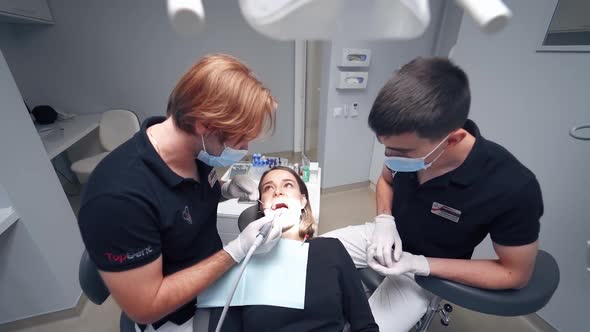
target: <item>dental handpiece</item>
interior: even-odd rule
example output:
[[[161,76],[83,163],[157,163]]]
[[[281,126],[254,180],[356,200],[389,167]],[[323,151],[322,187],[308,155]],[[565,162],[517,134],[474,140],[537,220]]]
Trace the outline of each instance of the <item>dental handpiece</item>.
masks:
[[[215,331],[220,332],[224,321],[228,311],[233,297],[240,281],[243,273],[253,254],[256,249],[268,236],[272,228],[272,220],[262,226],[254,242],[248,251],[246,256],[238,273],[238,278],[233,286],[225,305],[219,320]]]
[[[270,221],[262,226],[260,231],[257,236],[257,239],[261,237],[262,237],[262,240],[266,239],[268,236],[272,227],[272,221]]]

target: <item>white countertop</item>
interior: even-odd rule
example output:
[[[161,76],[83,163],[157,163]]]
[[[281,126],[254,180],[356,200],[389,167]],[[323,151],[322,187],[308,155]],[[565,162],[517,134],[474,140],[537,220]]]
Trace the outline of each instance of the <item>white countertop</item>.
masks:
[[[91,114],[87,115],[79,115],[67,120],[60,120],[48,125],[36,125],[37,130],[47,152],[49,159],[52,159],[97,128],[98,128],[101,116],[101,114]]]
[[[5,231],[13,224],[19,219],[19,217],[16,211],[13,207],[9,207],[5,208],[0,208],[0,234],[1,234]]]

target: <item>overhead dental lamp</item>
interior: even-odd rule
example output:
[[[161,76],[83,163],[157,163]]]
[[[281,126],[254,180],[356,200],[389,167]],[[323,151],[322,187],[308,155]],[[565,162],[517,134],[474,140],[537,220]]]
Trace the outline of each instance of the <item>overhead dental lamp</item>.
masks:
[[[282,40],[324,40],[344,37],[349,40],[394,39],[412,39],[421,36],[429,25],[431,17],[430,13],[429,0],[236,0],[246,21],[253,29],[270,38]],[[454,0],[478,24],[483,31],[492,33],[500,30],[505,26],[512,15],[508,7],[500,0]],[[204,22],[205,15],[201,0],[167,0],[169,17],[176,30],[182,33],[190,33],[200,30]]]
[[[201,31],[205,24],[205,14],[202,0],[167,0],[167,13],[170,21],[174,29],[180,34],[192,34]]]
[[[311,39],[332,39],[343,36],[347,39],[409,39],[416,38],[423,34],[430,22],[430,16],[429,0],[243,0],[239,0],[240,7],[247,22],[257,31],[271,38],[284,40]],[[511,12],[501,0],[456,0],[456,3],[467,12],[485,32],[495,32],[501,30],[507,23],[511,16]]]
[[[490,33],[494,33],[499,31],[505,27],[512,16],[512,14],[508,7],[500,0],[455,0],[458,5],[463,8],[464,11],[470,15],[483,31]]]
[[[430,21],[429,0],[272,0],[239,0],[242,13],[248,23],[258,32],[271,38],[284,40],[303,39],[330,39],[343,36],[347,39],[409,39],[418,37],[425,31]]]

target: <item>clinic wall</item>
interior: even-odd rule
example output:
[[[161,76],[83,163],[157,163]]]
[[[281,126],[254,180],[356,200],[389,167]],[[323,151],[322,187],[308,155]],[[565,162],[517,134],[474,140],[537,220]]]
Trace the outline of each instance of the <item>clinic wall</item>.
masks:
[[[12,203],[8,194],[0,182],[0,209],[10,207],[12,206]]]
[[[450,53],[453,47],[456,44],[463,15],[463,10],[452,0],[446,0],[444,5],[441,22],[437,34],[435,46],[433,52],[434,56],[451,57]]]
[[[78,263],[83,247],[77,225],[76,219],[40,139],[27,112],[20,93],[2,53],[0,51],[0,99],[2,103],[0,110],[2,118],[0,122],[0,182],[14,208],[21,218],[0,236],[0,324],[19,319],[73,307],[82,293],[77,279]]]
[[[368,181],[373,168],[380,162],[371,160],[382,158],[373,155],[373,148],[376,141],[374,135],[367,125],[368,115],[374,100],[383,84],[392,76],[394,70],[417,56],[430,56],[435,44],[436,34],[440,21],[444,2],[434,1],[431,4],[431,22],[429,27],[421,38],[405,41],[365,41],[333,40],[331,44],[330,57],[330,65],[322,69],[329,74],[329,87],[321,93],[326,95],[326,112],[325,123],[320,122],[325,128],[323,159],[322,187],[327,188]],[[369,75],[368,84],[366,90],[337,90],[340,70],[337,66],[341,60],[342,48],[368,48],[372,50],[371,65],[368,69]],[[355,118],[333,117],[333,108],[346,106],[350,107],[355,102],[359,102],[359,116]]]
[[[541,221],[540,247],[555,256],[561,271],[561,282],[553,298],[538,314],[558,330],[563,332],[587,330],[588,300],[590,296],[590,274],[586,269],[587,242],[590,238],[590,225],[586,208],[590,200],[588,168],[590,164],[590,142],[575,140],[568,136],[569,129],[578,124],[590,122],[590,95],[587,90],[590,85],[590,53],[536,53],[549,23],[557,0],[536,0],[518,1],[505,1],[514,13],[514,18],[504,30],[494,35],[483,34],[467,16],[463,18],[454,55],[455,60],[468,73],[472,91],[471,117],[477,122],[484,136],[503,145],[536,174],[540,183],[544,199],[545,213]]]
[[[87,113],[100,112],[110,108],[126,108],[134,110],[142,120],[151,115],[164,115],[168,96],[178,79],[198,58],[206,54],[221,52],[236,56],[251,66],[263,83],[271,89],[279,104],[276,130],[273,136],[251,144],[250,150],[264,152],[291,151],[293,147],[294,55],[294,42],[281,42],[268,39],[254,32],[242,18],[237,0],[205,0],[206,24],[204,31],[193,35],[179,35],[173,31],[166,15],[166,2],[159,0],[130,0],[126,1],[108,0],[48,0],[55,22],[53,26],[19,25],[14,31],[14,39],[0,39],[0,47],[4,52],[19,87],[29,105],[48,104],[69,113]]]

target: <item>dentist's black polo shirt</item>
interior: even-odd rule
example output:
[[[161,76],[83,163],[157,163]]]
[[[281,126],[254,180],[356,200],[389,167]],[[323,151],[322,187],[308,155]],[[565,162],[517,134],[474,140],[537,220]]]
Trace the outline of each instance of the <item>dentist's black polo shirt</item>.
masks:
[[[222,244],[217,231],[216,223],[217,205],[221,195],[220,186],[213,168],[197,160],[199,182],[179,176],[168,167],[157,153],[146,135],[146,130],[149,126],[164,121],[165,117],[154,117],[146,120],[137,134],[109,154],[91,174],[82,198],[78,221],[84,243],[93,262],[103,271],[123,271],[132,269],[151,263],[162,255],[164,276],[169,275],[195,264],[222,249]],[[193,316],[195,311],[194,300],[153,325],[156,329],[168,320],[180,325]]]
[[[493,242],[506,246],[518,246],[532,243],[537,240],[540,228],[539,221],[543,213],[543,203],[539,184],[533,173],[524,166],[509,152],[499,145],[484,138],[473,121],[468,120],[464,128],[476,138],[475,144],[463,164],[453,171],[419,185],[416,173],[396,173],[393,180],[394,197],[392,210],[402,242],[403,250],[431,257],[470,259],[475,248],[489,233]]]

